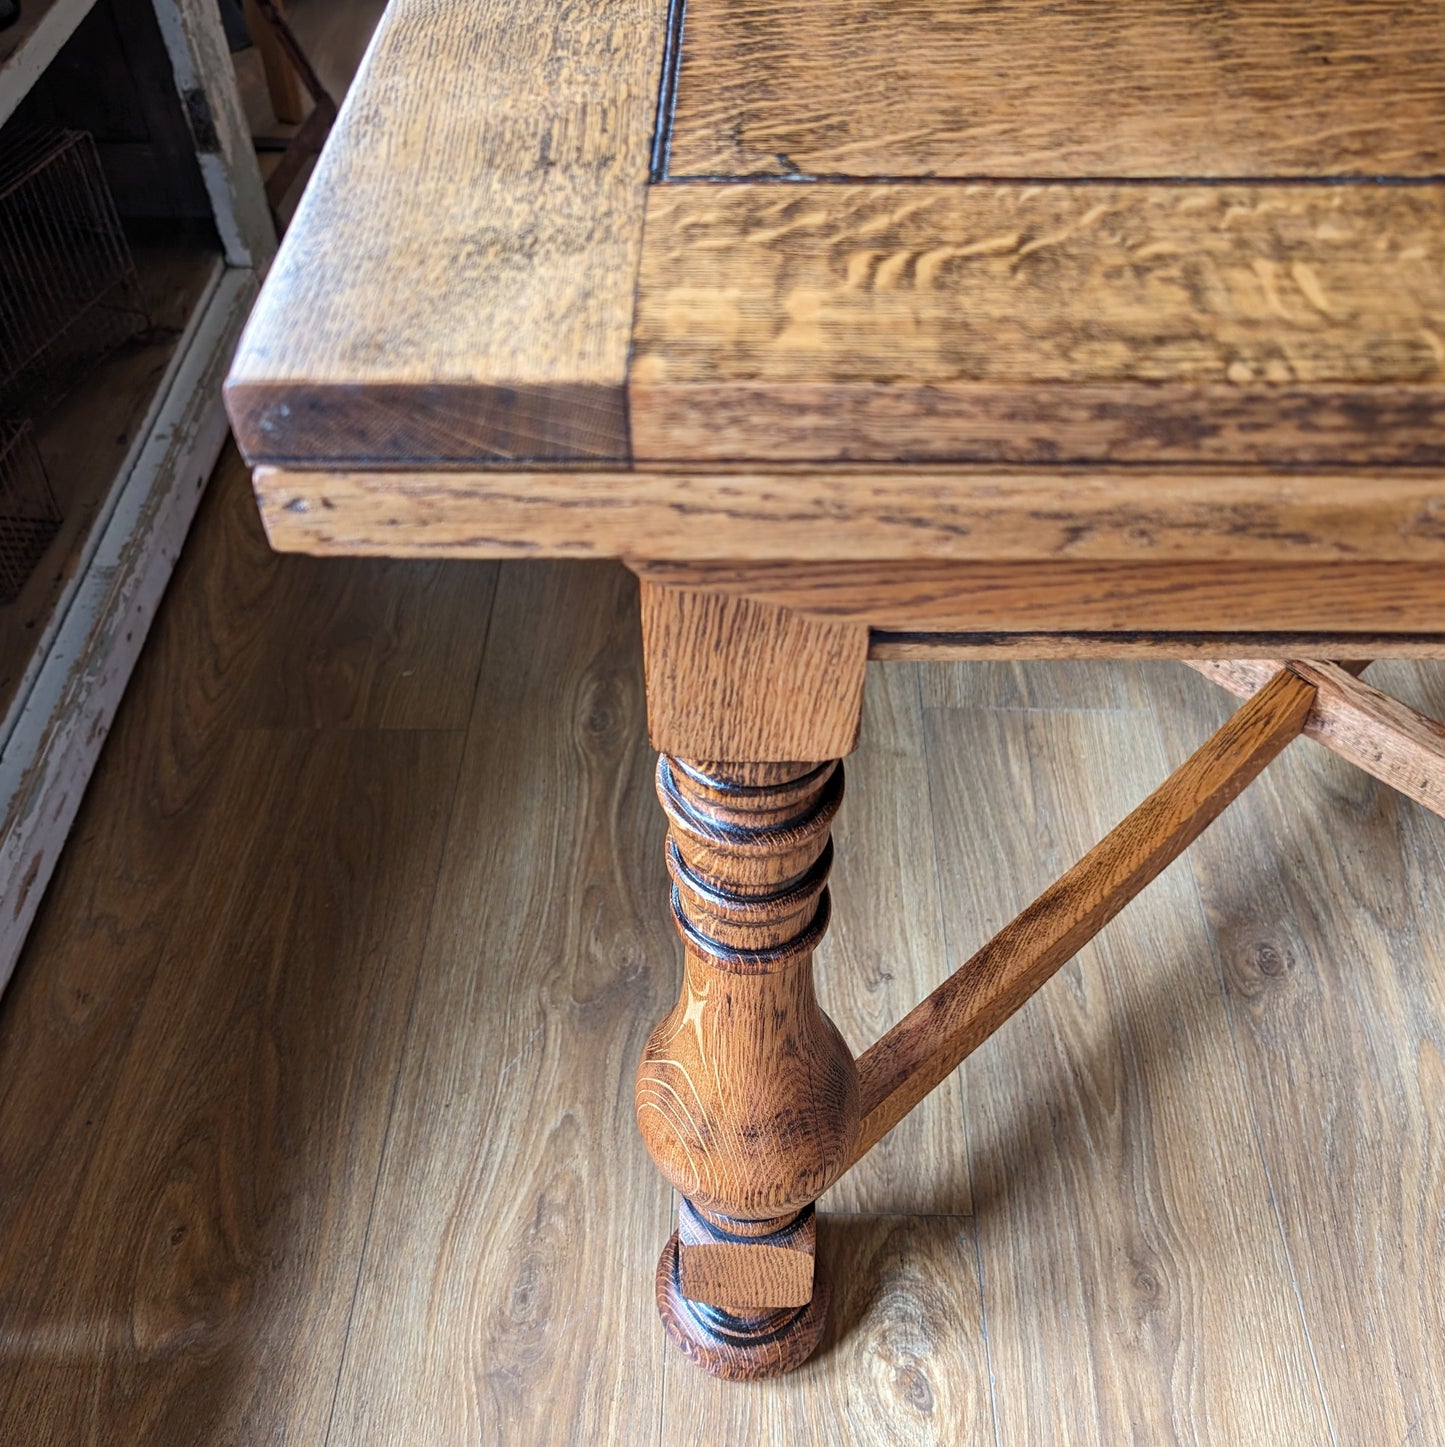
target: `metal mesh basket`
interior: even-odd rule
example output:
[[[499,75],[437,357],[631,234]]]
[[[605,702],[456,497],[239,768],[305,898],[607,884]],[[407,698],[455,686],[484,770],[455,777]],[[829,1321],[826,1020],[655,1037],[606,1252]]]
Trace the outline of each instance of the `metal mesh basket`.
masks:
[[[29,422],[0,422],[0,605],[14,600],[60,528],[62,520]]]
[[[102,171],[93,138],[84,132],[56,131],[27,134],[0,149],[0,410],[10,415],[31,415],[69,389],[87,367],[146,326],[135,267]]]

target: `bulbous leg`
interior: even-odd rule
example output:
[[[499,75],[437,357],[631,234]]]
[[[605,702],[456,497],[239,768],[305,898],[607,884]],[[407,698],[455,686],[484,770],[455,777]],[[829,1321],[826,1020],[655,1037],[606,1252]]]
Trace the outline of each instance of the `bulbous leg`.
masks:
[[[636,1082],[638,1122],[655,1162],[685,1197],[679,1225],[658,1266],[657,1301],[668,1335],[697,1363],[720,1377],[749,1378],[778,1374],[800,1364],[818,1343],[826,1313],[828,1288],[816,1272],[814,1201],[846,1167],[859,1127],[858,1075],[849,1048],[815,1000],[811,958],[827,927],[830,827],[843,793],[842,764],[697,764],[663,754],[656,785],[670,824],[667,846],[674,918],[684,944],[685,968],[681,999],[648,1041]]]

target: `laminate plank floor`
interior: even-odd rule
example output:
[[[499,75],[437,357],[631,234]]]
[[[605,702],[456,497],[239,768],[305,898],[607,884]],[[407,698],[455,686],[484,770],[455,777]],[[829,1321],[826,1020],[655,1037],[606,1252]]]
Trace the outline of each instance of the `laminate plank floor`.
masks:
[[[652,1272],[673,1208],[631,1125],[631,1076],[645,1033],[675,992],[680,951],[665,910],[662,831],[645,740],[634,583],[613,565],[318,562],[268,553],[237,457],[228,452],[212,485],[0,1014],[0,1439],[6,1446],[467,1443],[1445,1443],[1445,974],[1445,825],[1304,740],[825,1201],[820,1250],[835,1283],[835,1313],[819,1354],[794,1376],[749,1388],[705,1379],[665,1347],[651,1307]],[[834,928],[819,960],[820,996],[859,1049],[1160,780],[1235,705],[1178,665],[875,665],[839,828]],[[1445,714],[1445,669],[1393,664],[1371,671],[1384,687]]]

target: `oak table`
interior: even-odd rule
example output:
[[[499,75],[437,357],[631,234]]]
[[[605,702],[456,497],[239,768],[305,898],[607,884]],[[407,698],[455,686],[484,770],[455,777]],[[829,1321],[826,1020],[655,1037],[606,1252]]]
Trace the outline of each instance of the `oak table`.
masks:
[[[1133,0],[1110,6],[1015,0],[393,0],[246,331],[226,392],[274,546],[318,555],[621,557],[640,575],[649,719],[685,973],[679,1004],[652,1036],[637,1076],[637,1114],[649,1151],[684,1199],[656,1281],[666,1331],[700,1365],[725,1376],[764,1376],[797,1365],[819,1339],[828,1291],[814,1264],[814,1201],[1217,816],[1295,735],[1309,734],[1438,811],[1445,791],[1445,730],[1361,681],[1364,659],[1445,653],[1445,5],[1344,0]],[[828,924],[829,833],[858,731],[866,659],[1071,656],[1187,659],[1248,699],[1220,733],[980,953],[856,1060],[814,998],[811,957]]]

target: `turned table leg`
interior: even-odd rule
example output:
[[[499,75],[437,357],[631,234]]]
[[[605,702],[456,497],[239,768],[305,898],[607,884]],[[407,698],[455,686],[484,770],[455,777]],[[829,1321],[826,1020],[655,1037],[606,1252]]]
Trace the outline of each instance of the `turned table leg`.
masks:
[[[652,1158],[684,1197],[680,1223],[658,1267],[657,1302],[669,1335],[695,1362],[724,1377],[764,1376],[795,1366],[817,1345],[828,1303],[827,1284],[815,1273],[813,1202],[844,1171],[858,1132],[858,1072],[850,1050],[813,996],[813,954],[828,924],[829,828],[843,793],[842,764],[699,765],[662,755],[656,786],[668,819],[667,866],[672,878],[672,907],[685,957],[682,996],[648,1042],[637,1077],[637,1118]]]
[[[811,959],[828,925],[831,825],[844,792],[841,757],[856,744],[866,655],[865,630],[808,619],[780,608],[642,583],[650,734],[660,753],[656,788],[669,822],[666,851],[674,919],[683,944],[684,976],[678,1004],[651,1035],[638,1070],[636,1096],[639,1126],[654,1161],[683,1196],[678,1228],[663,1251],[656,1282],[657,1303],[670,1338],[695,1362],[717,1375],[739,1378],[773,1375],[798,1365],[818,1343],[827,1311],[828,1285],[816,1269],[814,1201],[848,1167],[860,1127],[858,1075],[851,1051],[815,999]]]

